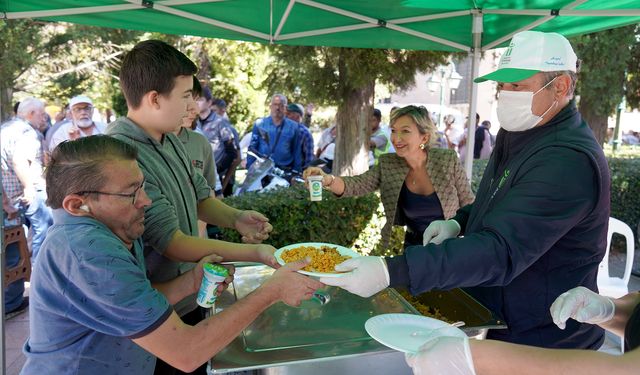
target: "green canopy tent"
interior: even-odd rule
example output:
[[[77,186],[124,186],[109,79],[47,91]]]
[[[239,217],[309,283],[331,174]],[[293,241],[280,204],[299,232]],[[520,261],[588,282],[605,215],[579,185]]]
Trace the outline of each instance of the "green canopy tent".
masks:
[[[526,30],[555,31],[568,37],[640,22],[640,0],[449,0],[445,1],[425,0],[197,0],[84,0],[0,0],[0,19],[33,18],[50,21],[61,21],[105,27],[153,31],[170,34],[188,35],[280,44],[366,48],[383,48],[467,52],[472,58],[472,79],[478,75],[478,64],[483,51],[504,46],[515,33]],[[470,115],[476,112],[477,86],[470,79]],[[471,174],[472,153],[468,152],[465,162],[466,173]],[[468,143],[473,145],[475,133],[469,126]]]

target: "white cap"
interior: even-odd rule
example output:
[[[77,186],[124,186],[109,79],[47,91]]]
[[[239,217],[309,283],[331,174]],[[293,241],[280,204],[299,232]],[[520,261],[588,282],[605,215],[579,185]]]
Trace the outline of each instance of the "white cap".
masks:
[[[496,71],[475,79],[474,82],[483,82],[487,80],[502,82],[517,82],[528,78],[539,72],[562,71],[569,71],[576,72],[577,57],[573,50],[571,45],[565,37],[557,33],[548,33],[533,31],[524,31],[514,35],[508,48],[502,56]]]
[[[82,95],[79,95],[72,98],[69,103],[69,108],[72,108],[74,105],[82,103],[86,103],[92,105],[94,105],[93,104],[90,98],[86,96]]]

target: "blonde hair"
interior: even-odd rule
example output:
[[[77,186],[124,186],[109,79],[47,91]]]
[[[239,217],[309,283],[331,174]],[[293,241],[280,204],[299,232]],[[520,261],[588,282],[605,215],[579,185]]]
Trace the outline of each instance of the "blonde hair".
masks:
[[[419,106],[409,105],[395,110],[391,113],[390,126],[392,126],[400,117],[409,116],[416,125],[420,134],[429,135],[428,146],[431,146],[437,142],[437,129],[431,118],[428,110],[423,106]]]

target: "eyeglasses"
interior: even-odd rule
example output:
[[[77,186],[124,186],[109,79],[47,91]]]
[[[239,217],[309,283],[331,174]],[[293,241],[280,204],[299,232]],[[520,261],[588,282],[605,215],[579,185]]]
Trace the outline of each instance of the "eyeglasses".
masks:
[[[127,198],[132,198],[132,205],[135,205],[138,199],[139,199],[139,195],[140,191],[144,190],[146,183],[144,179],[140,186],[136,188],[133,192],[129,194],[119,193],[113,193],[98,191],[85,191],[77,192],[76,194],[80,195],[93,194],[97,194],[113,196],[117,196]]]
[[[80,112],[84,111],[88,112],[93,110],[94,107],[90,105],[82,107],[78,107],[76,106],[72,107],[72,112],[76,113],[80,113]]]

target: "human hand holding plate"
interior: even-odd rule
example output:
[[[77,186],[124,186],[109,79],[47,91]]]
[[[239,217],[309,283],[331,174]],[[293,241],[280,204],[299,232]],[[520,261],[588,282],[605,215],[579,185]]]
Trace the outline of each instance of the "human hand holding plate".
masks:
[[[425,374],[471,375],[476,375],[468,337],[461,331],[457,328],[449,326],[443,326],[433,329],[425,336],[427,341],[418,348],[416,353],[408,352],[405,355],[405,359],[408,364],[416,375]]]
[[[407,314],[383,314],[370,318],[365,324],[365,329],[369,335],[377,341],[386,346],[405,353],[414,354],[418,353],[423,345],[429,341],[443,337],[451,337],[467,339],[467,335],[460,329],[446,322],[440,320],[419,315]]]
[[[302,248],[302,247],[315,249],[328,248],[334,249],[339,255],[344,258],[339,261],[333,263],[337,264],[346,259],[360,257],[361,255],[351,249],[342,246],[331,244],[310,242],[312,243],[301,243],[289,245],[281,248],[276,251],[274,255],[277,261],[280,265],[284,265],[287,263],[283,258],[284,253],[294,249]],[[333,272],[326,270],[328,264],[316,265],[312,264],[313,270],[300,270],[299,273],[316,277],[328,277],[332,278],[343,277],[346,273],[334,269]],[[321,268],[323,272],[316,270]],[[304,254],[301,250],[300,255]],[[294,261],[298,259],[291,259]]]

